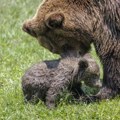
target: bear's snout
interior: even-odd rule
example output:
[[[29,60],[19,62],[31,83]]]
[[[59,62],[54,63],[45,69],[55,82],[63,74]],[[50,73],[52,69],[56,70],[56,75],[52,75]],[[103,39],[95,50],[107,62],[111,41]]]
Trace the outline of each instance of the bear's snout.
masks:
[[[33,28],[30,20],[29,20],[25,22],[24,23],[22,28],[23,30],[24,31],[32,36],[37,37],[37,34],[34,28]]]

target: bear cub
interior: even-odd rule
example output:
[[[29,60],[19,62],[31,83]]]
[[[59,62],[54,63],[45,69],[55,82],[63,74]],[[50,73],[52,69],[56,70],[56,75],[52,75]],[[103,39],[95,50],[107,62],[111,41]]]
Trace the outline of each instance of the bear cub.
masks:
[[[82,58],[72,57],[68,57],[56,60],[44,61],[36,64],[29,68],[25,73],[22,78],[22,87],[24,96],[26,101],[34,102],[35,103],[39,101],[39,99],[45,102],[46,106],[49,108],[54,108],[56,105],[56,101],[58,97],[63,91],[68,90],[72,93],[75,98],[79,98],[79,96],[84,95],[84,93],[81,88],[81,83],[82,79],[85,83],[85,84],[91,87],[98,87],[98,89],[102,85],[99,78],[100,78],[100,72],[98,64],[93,60],[89,54],[87,54]]]

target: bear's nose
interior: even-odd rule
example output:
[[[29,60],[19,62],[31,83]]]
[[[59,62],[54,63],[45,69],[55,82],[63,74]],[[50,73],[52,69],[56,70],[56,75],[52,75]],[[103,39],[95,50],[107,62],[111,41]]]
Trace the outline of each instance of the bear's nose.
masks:
[[[61,28],[63,25],[64,19],[64,15],[61,13],[55,13],[53,14],[52,14],[48,16],[46,16],[46,18],[45,23],[48,28],[51,29]]]
[[[22,30],[34,37],[37,37],[37,35],[35,31],[31,26],[29,22],[25,22],[23,25],[22,29],[24,29]]]

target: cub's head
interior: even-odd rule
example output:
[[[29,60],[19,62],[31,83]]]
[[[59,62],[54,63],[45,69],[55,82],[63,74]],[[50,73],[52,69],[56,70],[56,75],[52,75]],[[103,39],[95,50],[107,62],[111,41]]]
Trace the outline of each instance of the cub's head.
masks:
[[[95,87],[99,88],[103,86],[102,85],[100,78],[100,69],[98,64],[94,61],[89,61],[87,64],[86,69],[83,71],[82,78],[85,84],[89,86],[90,87]],[[80,62],[80,67],[82,65]]]
[[[75,75],[76,74],[78,81],[79,79],[84,81],[85,84],[91,87],[98,87],[98,88],[102,86],[100,79],[100,69],[98,65],[96,65],[98,64],[94,62],[92,63],[93,62],[88,62],[86,59],[82,58],[81,60],[80,58],[78,69],[74,70],[76,71]]]

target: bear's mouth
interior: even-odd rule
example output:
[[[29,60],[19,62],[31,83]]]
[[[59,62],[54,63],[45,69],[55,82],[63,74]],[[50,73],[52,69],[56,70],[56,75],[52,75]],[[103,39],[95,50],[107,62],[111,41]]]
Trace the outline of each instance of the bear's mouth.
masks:
[[[67,42],[64,42],[64,39],[62,42],[64,43],[58,43],[62,41],[59,40],[61,39],[57,40],[56,39],[58,38],[54,38],[52,39],[46,36],[41,36],[37,38],[39,39],[38,40],[41,45],[42,46],[52,52],[53,53],[61,55],[60,56],[65,58],[66,57],[79,57],[80,56],[79,52],[81,51],[77,50],[76,49],[76,48],[70,44],[69,43],[66,39]],[[56,40],[57,41],[56,43],[55,40]]]
[[[38,36],[37,39],[41,46],[42,46],[47,49],[53,53],[60,54],[61,53],[61,49],[58,44],[55,43],[54,40],[52,40],[48,37],[45,35],[40,35],[42,36]]]

